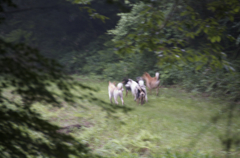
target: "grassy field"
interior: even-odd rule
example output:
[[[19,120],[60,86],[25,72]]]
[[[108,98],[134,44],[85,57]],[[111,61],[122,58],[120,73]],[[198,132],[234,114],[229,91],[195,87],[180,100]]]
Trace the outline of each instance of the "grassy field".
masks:
[[[112,157],[189,157],[211,157],[210,154],[219,157],[223,152],[219,136],[225,132],[225,124],[223,120],[217,124],[212,124],[212,117],[221,113],[221,108],[226,105],[221,101],[217,99],[200,97],[192,93],[187,93],[178,87],[166,88],[161,87],[159,96],[148,94],[148,102],[143,105],[139,105],[133,100],[133,96],[129,93],[127,97],[124,97],[125,106],[133,109],[125,114],[122,110],[117,110],[111,116],[95,103],[90,103],[81,99],[77,102],[83,106],[76,105],[70,106],[65,105],[61,108],[47,108],[37,104],[35,108],[41,112],[44,117],[64,128],[60,132],[68,133],[74,136],[82,142],[88,144],[94,153],[105,156]],[[77,80],[93,87],[97,87],[100,91],[92,93],[98,98],[109,103],[107,88],[108,86],[108,81],[92,80],[92,81],[82,77]],[[191,154],[189,156],[181,156],[185,153]],[[120,98],[118,103],[121,103]]]

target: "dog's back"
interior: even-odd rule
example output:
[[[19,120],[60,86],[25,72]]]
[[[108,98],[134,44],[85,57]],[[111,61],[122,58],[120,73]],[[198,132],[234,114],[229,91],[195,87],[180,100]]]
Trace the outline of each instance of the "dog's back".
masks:
[[[116,88],[114,84],[109,81],[109,85],[108,88],[109,92],[113,93],[114,89]]]
[[[130,86],[132,91],[136,91],[134,90],[139,89],[139,87],[138,83],[131,79],[129,79],[128,83],[126,84]]]

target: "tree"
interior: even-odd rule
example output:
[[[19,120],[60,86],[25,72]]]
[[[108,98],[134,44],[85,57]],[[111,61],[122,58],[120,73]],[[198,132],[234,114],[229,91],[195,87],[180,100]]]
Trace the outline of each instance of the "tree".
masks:
[[[158,54],[161,63],[168,62],[174,63],[180,60],[186,62],[201,61],[202,63],[195,69],[200,69],[203,65],[207,65],[212,68],[221,67],[226,67],[231,68],[229,64],[225,59],[225,48],[222,47],[223,43],[227,43],[227,39],[233,40],[238,37],[234,34],[237,30],[232,31],[231,27],[236,25],[237,21],[236,17],[239,15],[240,9],[239,1],[235,0],[227,1],[224,0],[218,1],[213,0],[209,2],[203,1],[197,3],[190,1],[172,0],[174,1],[142,1],[132,4],[128,2],[132,8],[131,12],[119,14],[121,18],[117,26],[114,30],[110,30],[109,34],[113,35],[113,41],[115,42],[118,53],[122,54],[134,52],[140,52],[148,50]],[[193,49],[198,49],[198,52],[193,52]],[[233,35],[229,34],[231,31]]]
[[[6,18],[0,27],[1,31],[0,36],[9,42],[16,42],[14,43],[22,42],[39,50],[42,55],[58,60],[66,54],[78,51],[79,52],[83,51],[83,47],[100,35],[104,34],[107,29],[113,28],[118,18],[115,13],[117,12],[116,7],[111,7],[107,5],[102,1],[97,1],[91,4],[83,2],[71,3],[71,1],[61,0],[54,0],[50,1],[46,0],[39,1],[35,0],[35,1],[30,0],[22,1],[14,0],[13,2],[17,4],[17,8],[9,8],[8,6],[2,15]]]
[[[97,157],[96,155],[92,155],[86,145],[83,144],[71,136],[56,132],[61,128],[50,123],[46,120],[42,118],[40,114],[34,110],[33,105],[39,103],[49,106],[61,106],[61,102],[74,103],[76,99],[86,99],[95,102],[104,109],[109,112],[113,112],[115,107],[108,106],[110,105],[102,101],[89,94],[80,95],[80,93],[76,93],[76,91],[83,91],[86,89],[93,91],[97,91],[96,90],[75,81],[71,77],[66,75],[62,70],[62,66],[55,61],[42,56],[37,49],[31,47],[24,43],[11,42],[7,42],[3,39],[0,39],[0,112],[0,135],[1,139],[0,146],[0,155],[4,157],[65,157],[63,158],[75,156],[80,157]],[[4,15],[6,7],[17,7],[11,0],[5,0],[0,2],[0,15]],[[1,22],[7,17],[3,16]],[[126,110],[128,108],[122,108]]]

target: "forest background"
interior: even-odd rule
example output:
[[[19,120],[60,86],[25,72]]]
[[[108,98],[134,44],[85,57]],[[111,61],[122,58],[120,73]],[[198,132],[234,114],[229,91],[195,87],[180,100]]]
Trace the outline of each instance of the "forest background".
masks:
[[[38,101],[38,97],[29,98],[29,91],[19,90],[20,84],[15,84],[15,79],[21,75],[25,76],[25,69],[19,73],[18,65],[11,67],[7,59],[24,65],[29,62],[29,68],[33,59],[35,63],[32,72],[38,71],[39,67],[43,68],[43,74],[50,74],[49,80],[62,79],[62,74],[75,74],[87,76],[91,78],[120,81],[125,77],[134,78],[140,76],[145,72],[149,72],[153,76],[156,72],[160,72],[161,86],[178,85],[190,92],[196,92],[215,97],[224,97],[230,104],[228,111],[231,118],[233,112],[239,108],[240,88],[240,2],[236,0],[204,0],[200,1],[186,0],[172,0],[168,1],[148,0],[102,1],[80,0],[69,1],[63,0],[40,1],[24,0],[2,0],[1,4],[1,23],[0,27],[1,51],[11,55],[1,54],[1,72],[3,77],[2,90],[8,85],[19,88],[17,93],[24,96],[24,103],[31,105],[28,100]],[[232,144],[239,146],[239,139],[236,133],[225,140],[226,150],[230,150]],[[32,53],[36,52],[37,60],[25,56]],[[26,85],[29,78],[22,78],[21,84]],[[45,89],[39,94],[44,94],[49,91]],[[54,74],[61,69],[65,72]],[[8,83],[9,75],[13,82]],[[46,96],[52,99],[50,92]],[[68,87],[65,94],[70,93]],[[31,77],[39,75],[33,73]],[[58,81],[60,85],[66,83]],[[22,61],[17,58],[22,56]],[[11,54],[16,51],[15,56]],[[40,62],[45,60],[46,64]],[[82,89],[86,87],[79,85]],[[46,100],[43,96],[41,99]],[[63,65],[62,67],[56,63]]]

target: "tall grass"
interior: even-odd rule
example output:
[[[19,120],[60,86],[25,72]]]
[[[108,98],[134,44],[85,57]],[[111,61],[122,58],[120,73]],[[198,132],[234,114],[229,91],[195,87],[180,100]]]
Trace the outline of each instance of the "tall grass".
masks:
[[[212,118],[221,114],[221,108],[226,104],[220,100],[208,97],[208,98],[199,97],[192,93],[186,93],[181,89],[176,87],[174,88],[160,88],[160,96],[148,95],[149,101],[143,105],[137,105],[130,93],[124,98],[125,106],[133,108],[133,110],[127,113],[117,110],[111,117],[96,104],[81,100],[77,101],[84,107],[70,107],[64,104],[62,108],[49,108],[39,105],[35,105],[36,110],[40,111],[44,117],[48,119],[52,122],[64,127],[77,124],[81,125],[81,128],[72,128],[69,133],[84,143],[89,145],[93,153],[108,157],[128,158],[147,157],[172,158],[189,158],[187,157],[204,158],[220,157],[224,156],[223,147],[219,137],[225,133],[226,126],[224,118],[217,124],[213,123]],[[107,89],[108,81],[102,81],[97,79],[93,80],[89,80],[86,78],[82,77],[76,79],[100,90],[93,95],[103,100],[109,102]],[[231,151],[237,156],[236,150]]]

